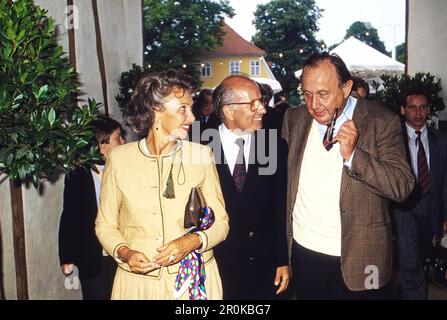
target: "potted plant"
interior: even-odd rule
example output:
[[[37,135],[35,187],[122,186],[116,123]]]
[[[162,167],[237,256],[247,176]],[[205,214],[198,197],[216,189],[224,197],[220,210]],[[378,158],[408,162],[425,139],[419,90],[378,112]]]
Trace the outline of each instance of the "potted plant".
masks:
[[[7,175],[10,179],[13,219],[13,229],[17,290],[18,299],[28,299],[25,251],[25,238],[23,216],[22,183],[31,182],[37,188],[41,179],[47,178],[59,171],[67,172],[77,166],[87,165],[100,157],[97,147],[90,144],[93,134],[90,128],[90,122],[95,119],[99,106],[93,99],[83,106],[78,106],[73,98],[77,96],[77,74],[64,56],[62,47],[58,45],[53,20],[46,15],[46,11],[34,5],[32,0],[0,0],[0,173]]]
[[[445,106],[442,98],[440,95],[442,88],[440,83],[440,79],[429,73],[417,73],[413,76],[407,75],[396,76],[398,75],[381,75],[381,79],[383,82],[383,89],[379,90],[380,84],[374,80],[373,86],[376,90],[376,99],[396,113],[400,115],[400,108],[403,102],[406,92],[415,91],[424,92],[427,96],[430,106],[431,113],[429,117],[436,117],[438,111],[443,110]]]

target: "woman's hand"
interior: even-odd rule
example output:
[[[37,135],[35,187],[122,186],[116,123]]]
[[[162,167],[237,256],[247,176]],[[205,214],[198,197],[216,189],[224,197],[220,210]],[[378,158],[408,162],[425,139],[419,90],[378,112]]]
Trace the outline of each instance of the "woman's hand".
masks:
[[[160,265],[150,260],[141,252],[130,249],[126,246],[119,248],[118,255],[124,262],[128,264],[132,272],[140,274],[146,274],[160,267]]]
[[[198,249],[201,245],[201,240],[199,234],[193,233],[178,238],[159,248],[156,250],[160,253],[153,258],[153,259],[156,264],[164,266],[169,266],[179,262],[187,255],[194,250]]]

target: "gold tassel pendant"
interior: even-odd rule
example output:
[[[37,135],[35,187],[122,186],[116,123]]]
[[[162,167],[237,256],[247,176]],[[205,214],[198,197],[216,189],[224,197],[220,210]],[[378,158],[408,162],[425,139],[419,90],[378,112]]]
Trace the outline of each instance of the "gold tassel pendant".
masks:
[[[171,165],[170,171],[166,184],[166,188],[163,194],[164,197],[170,199],[174,199],[175,197],[175,193],[173,179],[172,175],[173,165]]]

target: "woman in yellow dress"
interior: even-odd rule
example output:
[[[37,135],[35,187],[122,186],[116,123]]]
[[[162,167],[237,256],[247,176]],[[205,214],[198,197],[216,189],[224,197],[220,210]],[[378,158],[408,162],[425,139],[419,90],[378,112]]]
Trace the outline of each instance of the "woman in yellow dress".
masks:
[[[173,70],[157,74],[144,76],[137,85],[125,114],[126,120],[136,132],[147,136],[139,141],[117,147],[110,153],[103,176],[99,208],[96,224],[96,233],[105,250],[118,262],[119,267],[115,277],[112,295],[112,299],[173,299],[179,268],[182,260],[194,251],[202,254],[206,278],[201,294],[197,297],[197,287],[181,292],[176,292],[176,299],[222,299],[221,281],[212,248],[225,239],[229,230],[228,219],[211,148],[184,140],[194,119],[191,108],[193,87],[189,78]],[[203,231],[186,233],[184,226],[185,207],[192,187],[200,187],[208,206],[214,211],[215,221],[209,228]]]

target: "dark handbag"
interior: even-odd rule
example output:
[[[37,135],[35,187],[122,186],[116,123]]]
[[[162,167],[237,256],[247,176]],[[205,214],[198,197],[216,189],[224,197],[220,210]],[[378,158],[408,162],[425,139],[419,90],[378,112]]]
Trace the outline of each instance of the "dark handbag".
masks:
[[[188,201],[185,208],[184,221],[184,229],[200,229],[200,224],[204,216],[206,210],[203,210],[208,207],[201,191],[200,187],[193,187],[191,190]],[[211,208],[208,209],[212,212]]]

